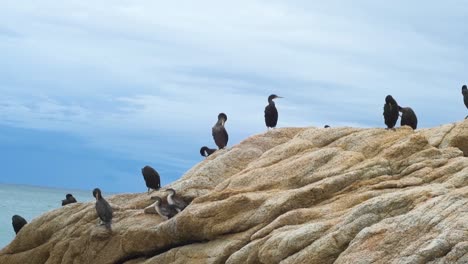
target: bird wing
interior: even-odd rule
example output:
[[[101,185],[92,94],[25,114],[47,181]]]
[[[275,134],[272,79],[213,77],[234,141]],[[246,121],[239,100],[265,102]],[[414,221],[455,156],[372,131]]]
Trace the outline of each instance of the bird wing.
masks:
[[[142,173],[147,187],[153,189],[159,189],[160,187],[160,177],[158,172],[154,169],[150,167],[145,167],[144,169],[143,167]]]
[[[99,218],[104,222],[110,222],[112,219],[113,214],[113,210],[112,208],[107,201],[103,198],[96,202],[96,210],[98,213]]]
[[[216,144],[220,149],[225,147],[227,145],[228,139],[228,135],[226,129],[222,126],[214,126],[212,130],[212,135]]]
[[[407,125],[415,129],[417,128],[417,118],[415,112],[410,108],[406,108],[405,111],[402,112],[401,125],[402,126]]]
[[[398,106],[396,106],[389,104],[384,104],[384,111],[383,113],[385,124],[390,128],[394,127],[398,119],[399,115],[398,110]]]
[[[183,210],[186,206],[187,208],[187,203],[182,199],[178,197],[173,197],[174,205],[181,210]]]
[[[277,123],[278,119],[278,112],[275,106],[273,105],[267,105],[264,112],[265,114],[265,123],[267,127],[275,127]]]

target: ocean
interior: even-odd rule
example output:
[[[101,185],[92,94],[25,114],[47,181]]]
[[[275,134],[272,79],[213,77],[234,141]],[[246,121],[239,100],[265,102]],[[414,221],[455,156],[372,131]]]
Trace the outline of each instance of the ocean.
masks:
[[[12,216],[16,214],[21,216],[26,219],[28,223],[33,219],[48,211],[61,207],[61,200],[65,199],[65,194],[70,193],[75,197],[78,202],[86,202],[93,201],[92,190],[87,191],[59,189],[51,188],[22,185],[18,185],[0,184],[0,249],[9,244],[15,236],[15,233],[12,226]]]

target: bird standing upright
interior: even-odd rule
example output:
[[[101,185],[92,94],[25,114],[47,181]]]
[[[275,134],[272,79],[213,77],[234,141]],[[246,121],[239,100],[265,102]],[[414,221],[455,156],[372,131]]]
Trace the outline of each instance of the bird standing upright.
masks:
[[[142,174],[144,178],[146,185],[148,189],[148,194],[150,193],[150,189],[152,189],[156,190],[160,189],[160,176],[158,172],[153,168],[152,167],[147,165],[141,169]]]
[[[395,126],[399,116],[399,109],[398,105],[396,101],[391,95],[387,95],[385,99],[384,110],[383,114],[385,123],[387,125],[387,129],[391,129]]]
[[[228,134],[224,126],[225,122],[227,121],[227,117],[225,113],[220,113],[218,116],[218,120],[214,126],[212,128],[212,135],[216,144],[220,150],[221,149],[223,148],[227,145],[228,141]]]
[[[111,226],[113,215],[113,210],[111,206],[109,204],[102,196],[101,191],[98,187],[93,190],[93,195],[96,199],[95,209],[101,221],[101,225],[105,225],[107,229],[111,230]]]
[[[466,85],[463,85],[462,88],[462,94],[464,99],[464,103],[467,108],[468,108],[468,90]],[[467,115],[465,118],[466,120],[468,117]]]
[[[267,127],[267,129],[271,128],[275,128],[277,124],[278,118],[278,112],[275,105],[275,102],[272,100],[278,98],[283,98],[281,97],[274,94],[273,94],[268,97],[268,103],[270,103],[266,106],[264,111],[265,123]]]

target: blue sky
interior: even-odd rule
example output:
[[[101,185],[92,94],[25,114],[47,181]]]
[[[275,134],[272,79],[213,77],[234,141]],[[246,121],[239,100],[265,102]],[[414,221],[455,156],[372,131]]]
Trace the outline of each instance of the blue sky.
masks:
[[[463,119],[467,112],[461,97],[461,85],[468,82],[468,28],[466,24],[468,1],[325,1],[262,1],[256,0],[224,1],[145,1],[141,0],[113,1],[7,1],[2,2],[0,10],[0,157],[2,163],[1,182],[84,189],[91,189],[97,186],[109,191],[124,192],[146,191],[139,169],[149,163],[161,173],[163,185],[173,181],[202,159],[198,152],[202,145],[215,146],[211,136],[211,129],[219,112],[228,114],[227,128],[230,135],[229,147],[252,134],[264,132],[263,112],[268,94],[275,93],[286,98],[276,101],[281,115],[277,126],[340,126],[383,127],[382,108],[386,94],[392,94],[401,106],[411,106],[419,117],[419,127],[430,127]]]

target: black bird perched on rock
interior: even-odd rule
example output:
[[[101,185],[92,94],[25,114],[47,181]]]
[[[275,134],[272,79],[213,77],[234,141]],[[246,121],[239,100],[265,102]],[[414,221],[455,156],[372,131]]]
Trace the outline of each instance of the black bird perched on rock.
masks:
[[[277,124],[278,118],[278,112],[275,105],[275,102],[272,100],[278,98],[283,98],[281,97],[274,94],[273,94],[268,97],[268,103],[269,103],[265,108],[264,113],[265,119],[265,123],[268,129],[269,128],[275,128]]]
[[[330,128],[330,126],[329,125],[325,125],[324,128]]]
[[[113,215],[113,210],[111,206],[109,204],[102,196],[101,191],[98,187],[93,190],[93,195],[96,199],[95,209],[101,221],[101,225],[105,225],[110,231]]]
[[[462,88],[462,94],[464,99],[464,103],[467,108],[468,108],[468,90],[466,85],[463,85]],[[468,116],[466,116],[465,119],[468,118]]]
[[[225,122],[227,121],[227,117],[225,113],[220,113],[218,116],[218,120],[214,126],[212,128],[212,135],[216,144],[220,150],[221,149],[223,148],[227,145],[228,141],[228,134],[224,126]]]
[[[27,224],[27,221],[22,217],[18,215],[13,215],[12,220],[12,222],[13,228],[16,234],[21,230],[23,226]]]
[[[383,114],[385,123],[387,125],[387,129],[391,129],[395,126],[399,116],[399,107],[396,101],[391,95],[387,95],[385,99],[384,110]]]
[[[200,150],[200,154],[205,157],[207,157],[212,154],[216,151],[216,149],[212,149],[207,147],[208,146],[203,146]]]
[[[402,114],[401,119],[401,126],[407,125],[415,129],[417,128],[417,118],[415,112],[409,107],[400,107],[399,105],[399,110]]]
[[[177,196],[175,190],[171,188],[170,188],[165,191],[169,193],[167,199],[169,205],[174,205],[176,210],[179,212],[180,212],[187,207],[187,203],[179,196]]]
[[[156,196],[155,197],[151,197],[151,198],[156,200],[154,204],[156,212],[163,218],[167,220],[175,216],[178,212],[175,207],[174,205],[167,204],[163,204],[162,200],[160,197]]]
[[[66,194],[66,199],[62,200],[62,206],[72,203],[76,203],[77,201],[73,196],[72,194]]]
[[[160,177],[158,173],[155,169],[150,166],[146,166],[141,169],[141,171],[143,176],[147,187],[148,189],[148,193],[150,192],[150,188],[151,189],[157,190],[160,189]]]

